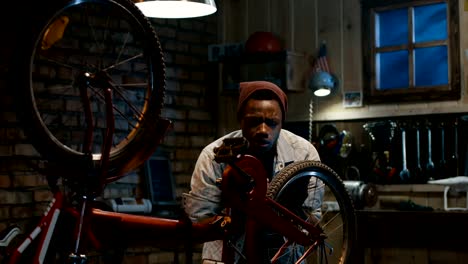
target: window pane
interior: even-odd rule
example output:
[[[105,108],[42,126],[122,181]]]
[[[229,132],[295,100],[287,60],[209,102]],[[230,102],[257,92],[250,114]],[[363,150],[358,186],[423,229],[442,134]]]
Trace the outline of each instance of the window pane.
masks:
[[[395,45],[408,44],[408,16],[407,9],[406,8],[402,9],[398,9],[386,11],[378,12],[376,15],[376,47],[382,47]]]
[[[415,43],[423,42],[426,41],[443,40],[447,39],[447,7],[446,3],[438,3],[440,4],[435,4],[420,6],[414,8],[414,16],[415,26],[414,39]]]
[[[409,84],[408,57],[408,50],[402,50],[400,51],[387,52],[381,53],[377,53],[376,59],[377,79],[377,90],[383,90],[408,88]]]
[[[434,47],[415,49],[415,86],[427,86],[448,84],[448,65],[447,46],[437,46]]]

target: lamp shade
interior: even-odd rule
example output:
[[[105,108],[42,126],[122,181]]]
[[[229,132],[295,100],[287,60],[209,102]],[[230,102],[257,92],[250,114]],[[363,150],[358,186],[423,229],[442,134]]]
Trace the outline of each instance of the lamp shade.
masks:
[[[337,87],[337,81],[335,77],[329,73],[324,71],[321,71],[314,73],[312,77],[309,82],[309,87],[313,92],[315,96],[317,96],[321,97],[326,96],[332,93]]]
[[[217,10],[214,0],[134,0],[137,7],[141,10],[144,15],[148,17],[161,18],[188,18],[199,17],[209,15],[215,13]]]

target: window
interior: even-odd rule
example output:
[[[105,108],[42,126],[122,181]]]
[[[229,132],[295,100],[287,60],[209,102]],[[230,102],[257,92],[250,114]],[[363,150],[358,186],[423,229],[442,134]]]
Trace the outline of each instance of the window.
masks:
[[[453,100],[460,99],[459,18],[459,10],[458,0],[428,0],[408,1],[362,0],[364,72],[364,88],[366,100],[371,103],[418,101]]]

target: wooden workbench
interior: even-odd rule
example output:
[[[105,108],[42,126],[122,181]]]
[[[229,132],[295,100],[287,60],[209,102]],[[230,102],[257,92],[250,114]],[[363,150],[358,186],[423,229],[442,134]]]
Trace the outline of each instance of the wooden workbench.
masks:
[[[356,210],[357,222],[358,243],[355,251],[353,263],[386,264],[409,263],[414,264],[441,263],[445,264],[454,263],[468,263],[468,211],[445,211],[441,210],[425,211],[373,210]]]

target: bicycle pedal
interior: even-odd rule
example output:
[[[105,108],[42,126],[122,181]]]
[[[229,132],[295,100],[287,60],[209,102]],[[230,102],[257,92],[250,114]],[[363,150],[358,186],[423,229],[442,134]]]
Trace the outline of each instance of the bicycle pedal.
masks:
[[[87,260],[87,259],[86,255],[83,254],[77,255],[73,253],[71,253],[68,258],[68,264],[86,264]]]

